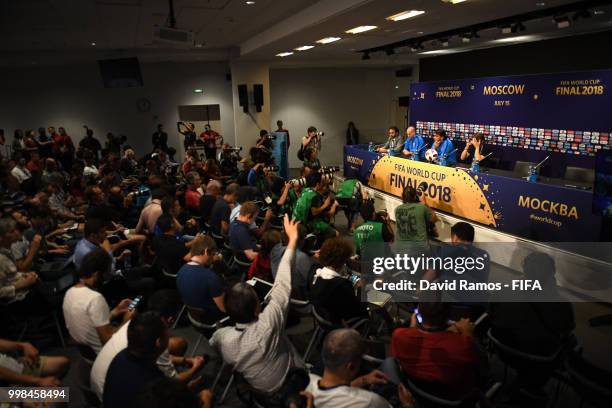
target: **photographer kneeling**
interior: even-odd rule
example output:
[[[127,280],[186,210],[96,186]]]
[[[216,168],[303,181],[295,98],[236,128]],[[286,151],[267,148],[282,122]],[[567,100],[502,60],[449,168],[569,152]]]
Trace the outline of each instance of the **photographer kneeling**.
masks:
[[[310,231],[314,232],[322,243],[327,238],[338,236],[338,231],[330,225],[330,221],[338,208],[338,204],[329,193],[328,184],[327,179],[323,179],[322,175],[318,172],[312,172],[306,178],[306,186],[296,204],[292,216],[293,219],[301,222],[308,227]]]
[[[346,179],[341,184],[336,193],[336,198],[339,204],[344,211],[348,221],[349,235],[354,233],[356,225],[356,216],[360,211],[361,204],[367,199],[367,192],[363,190],[360,182],[356,179]],[[364,218],[365,222],[370,218]]]
[[[390,220],[386,211],[376,212],[373,201],[371,200],[367,200],[362,204],[360,211],[365,222],[355,229],[354,242],[357,254],[360,254],[362,245],[369,243],[375,243],[392,242],[394,239],[394,233]]]

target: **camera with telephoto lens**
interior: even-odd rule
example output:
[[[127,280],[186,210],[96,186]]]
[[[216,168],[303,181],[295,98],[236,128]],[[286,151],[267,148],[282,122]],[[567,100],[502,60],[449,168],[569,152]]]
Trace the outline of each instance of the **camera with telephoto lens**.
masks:
[[[331,183],[333,180],[333,174],[331,173],[323,173],[321,177],[321,182],[324,183]]]
[[[267,166],[262,169],[266,172],[275,172],[279,171],[279,166],[275,165],[271,166]]]
[[[327,166],[325,167],[321,167],[318,171],[323,174],[328,173],[333,173],[341,171],[339,166]]]
[[[386,223],[389,219],[388,213],[386,209],[382,209],[384,210],[377,211],[375,216],[375,220],[378,222]]]
[[[290,183],[295,186],[296,185],[302,186],[302,187],[306,185],[306,178],[304,177],[301,178],[289,180]]]
[[[320,137],[324,136],[325,132],[321,131],[317,131],[319,132],[316,132],[316,135]]]
[[[423,193],[427,191],[428,187],[429,186],[427,182],[424,181],[420,183],[416,189],[417,194],[419,197],[423,195]]]

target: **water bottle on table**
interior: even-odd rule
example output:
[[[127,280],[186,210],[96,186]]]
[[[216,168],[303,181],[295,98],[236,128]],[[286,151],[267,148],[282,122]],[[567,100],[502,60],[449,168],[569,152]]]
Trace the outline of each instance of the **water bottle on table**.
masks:
[[[370,152],[374,152],[374,145],[372,141],[370,141],[368,147],[368,151]]]
[[[472,162],[472,164],[470,170],[475,173],[481,172],[480,171],[480,161],[475,159]]]
[[[533,183],[537,182],[538,174],[536,166],[532,166],[529,166],[528,175],[527,179],[528,181]]]

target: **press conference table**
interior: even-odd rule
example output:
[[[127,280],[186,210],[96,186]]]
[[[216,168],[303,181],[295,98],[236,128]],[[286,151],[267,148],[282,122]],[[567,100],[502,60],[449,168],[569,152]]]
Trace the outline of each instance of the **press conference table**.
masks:
[[[592,184],[590,183],[583,182],[558,178],[543,177],[539,175],[537,183],[552,185],[567,188],[588,191],[592,190]],[[526,176],[513,171],[511,171],[485,167],[481,166],[480,173],[489,174],[510,178],[521,179],[527,182]],[[462,163],[458,163],[456,167],[468,170],[470,167]]]
[[[460,163],[455,167],[444,167],[432,163],[415,161],[402,156],[390,156],[368,151],[368,145],[344,146],[344,177],[356,178],[365,184],[380,191],[399,197],[407,184],[416,187],[424,181],[428,184],[428,205],[438,210],[511,234],[537,241],[600,242],[601,217],[592,212],[593,187],[587,183],[554,178],[540,177],[536,183],[527,181],[526,177],[512,171],[482,167],[479,173],[472,172],[465,164]]]

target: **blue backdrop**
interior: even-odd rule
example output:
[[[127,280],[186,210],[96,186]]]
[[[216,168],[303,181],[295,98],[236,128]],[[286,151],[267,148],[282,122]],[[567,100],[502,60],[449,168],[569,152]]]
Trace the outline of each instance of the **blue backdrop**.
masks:
[[[612,131],[612,96],[609,89],[612,84],[612,70],[537,75],[481,78],[419,83],[411,84],[411,122],[424,121],[479,124],[606,132]]]

